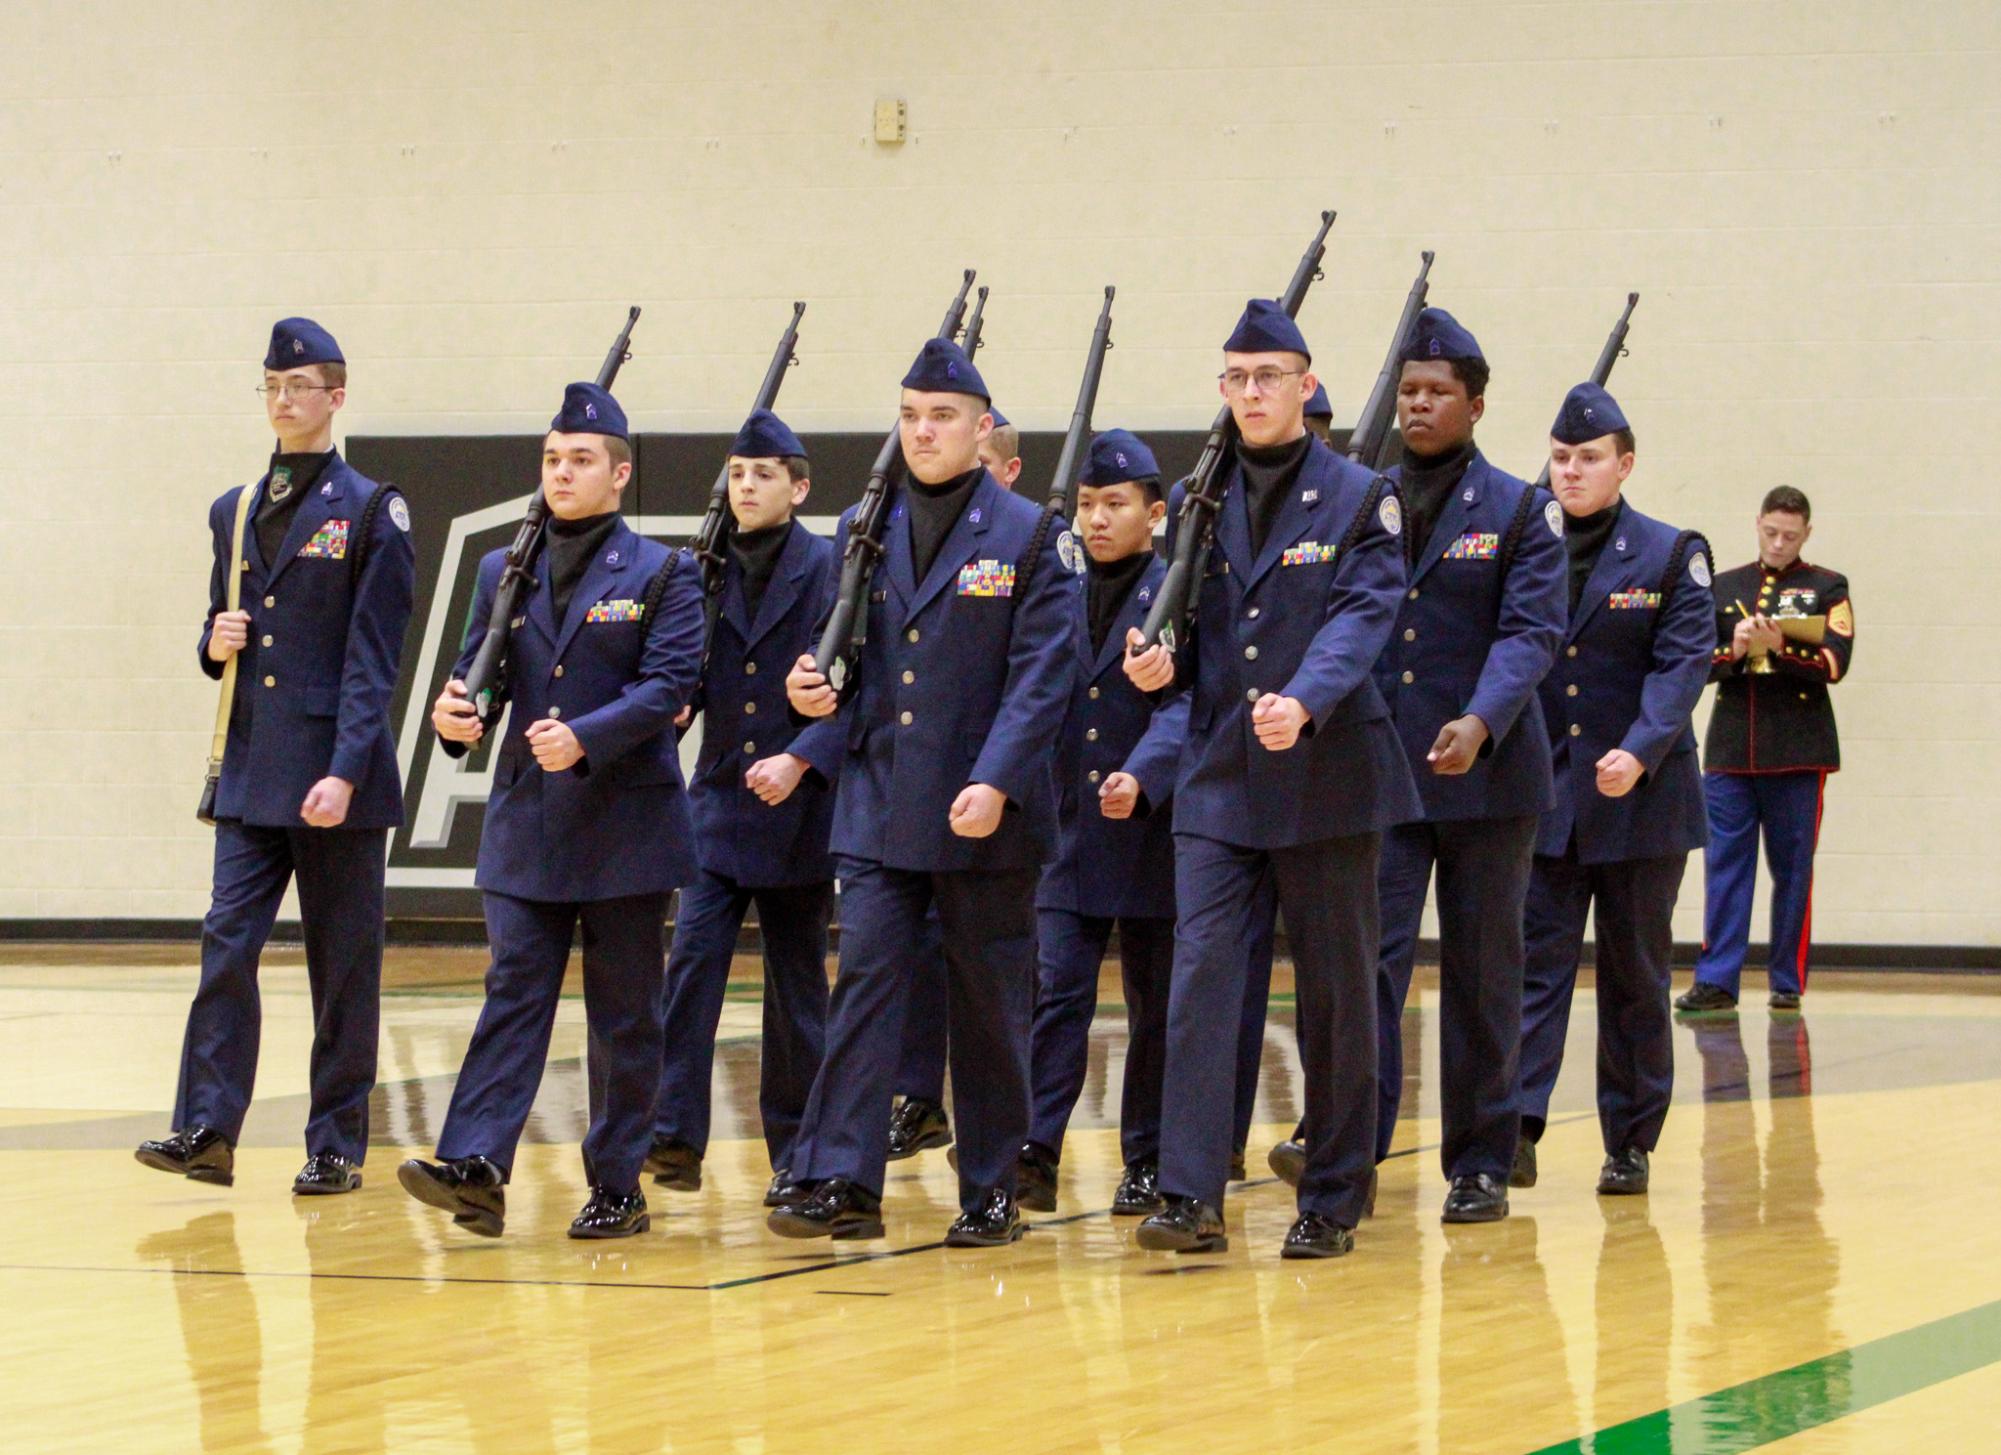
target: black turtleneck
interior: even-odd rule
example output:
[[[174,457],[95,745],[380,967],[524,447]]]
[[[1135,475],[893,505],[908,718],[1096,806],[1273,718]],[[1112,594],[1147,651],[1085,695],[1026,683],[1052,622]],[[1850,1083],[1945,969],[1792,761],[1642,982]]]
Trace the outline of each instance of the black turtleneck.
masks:
[[[1612,533],[1624,503],[1616,499],[1612,504],[1593,514],[1581,517],[1566,517],[1564,541],[1569,560],[1569,601],[1571,613],[1575,613],[1587,582]]]
[[[573,520],[564,520],[552,516],[548,523],[549,574],[552,590],[555,619],[559,624],[563,622],[573,595],[592,561],[618,523],[619,511]]]
[[[793,522],[788,519],[777,524],[747,532],[740,530],[732,532],[730,550],[742,574],[742,587],[748,616],[754,621],[778,562],[792,531]]]
[[[1107,564],[1087,558],[1086,606],[1088,626],[1093,655],[1102,650],[1107,636],[1137,581],[1155,556],[1150,546]]]
[[[910,477],[906,494],[911,530],[914,576],[921,583],[927,574],[946,538],[964,511],[974,487],[984,472],[984,466],[975,465],[972,469],[939,485],[926,485]]]
[[[1406,536],[1412,560],[1422,554],[1451,494],[1459,485],[1476,452],[1476,445],[1469,439],[1457,447],[1438,455],[1424,456],[1404,447],[1400,481],[1405,500]]]
[[[1241,467],[1249,518],[1253,555],[1261,553],[1287,493],[1296,479],[1312,445],[1312,435],[1303,433],[1299,438],[1281,445],[1260,448],[1238,441],[1237,452]]]
[[[254,526],[259,549],[267,569],[274,568],[285,538],[302,499],[311,491],[334,456],[334,451],[295,453],[276,451],[271,457],[269,478],[256,511]]]

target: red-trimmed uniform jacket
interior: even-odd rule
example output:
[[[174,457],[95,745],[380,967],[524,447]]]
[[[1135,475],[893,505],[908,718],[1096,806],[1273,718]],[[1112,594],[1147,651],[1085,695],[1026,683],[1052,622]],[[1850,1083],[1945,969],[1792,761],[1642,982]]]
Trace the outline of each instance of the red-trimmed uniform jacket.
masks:
[[[1713,587],[1718,637],[1710,673],[1719,688],[1706,735],[1704,756],[1706,771],[1735,773],[1839,770],[1839,741],[1828,688],[1848,675],[1854,644],[1855,626],[1847,579],[1839,573],[1800,560],[1782,571],[1768,570],[1759,561],[1716,575]],[[1770,656],[1771,673],[1752,672],[1750,657],[1733,661],[1730,648],[1741,605],[1747,612],[1775,617],[1826,615],[1824,639],[1820,646],[1788,640]]]

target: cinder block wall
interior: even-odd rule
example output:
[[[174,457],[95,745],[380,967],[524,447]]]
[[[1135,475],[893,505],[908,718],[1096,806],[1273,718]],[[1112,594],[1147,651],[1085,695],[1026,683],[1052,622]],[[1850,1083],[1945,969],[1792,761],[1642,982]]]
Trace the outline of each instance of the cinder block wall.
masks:
[[[1100,423],[1196,428],[1212,414],[1216,346],[1246,295],[1279,287],[1321,206],[1343,214],[1304,321],[1340,412],[1360,404],[1421,246],[1439,250],[1432,295],[1480,334],[1496,370],[1482,443],[1508,469],[1533,471],[1559,395],[1584,373],[1627,289],[1645,295],[1616,385],[1643,442],[1634,498],[1648,511],[1711,531],[1723,565],[1749,558],[1756,500],[1779,481],[1806,488],[1819,512],[1811,554],[1850,573],[1860,629],[1854,680],[1837,689],[1848,767],[1830,789],[1814,925],[1824,941],[2001,943],[2001,764],[1988,729],[2001,710],[1992,555],[2001,517],[1985,454],[2001,394],[2001,115],[1992,108],[2001,12],[1986,3],[1472,3],[1275,6],[512,3],[290,7],[9,0],[0,76],[0,627],[10,751],[0,755],[0,917],[197,916],[205,906],[209,840],[190,815],[214,694],[191,660],[206,578],[208,501],[257,470],[269,443],[252,385],[270,319],[306,311],[335,329],[353,362],[348,431],[477,432],[539,428],[565,380],[589,372],[628,301],[647,307],[642,347],[620,390],[646,428],[733,425],[789,298],[810,299],[804,366],[787,387],[787,414],[804,430],[874,424],[963,264],[994,286],[984,367],[1016,420],[1060,427],[1103,283],[1121,290]],[[871,138],[877,97],[908,101],[910,138],[889,148]],[[1699,934],[1700,871],[1685,889],[1677,934]]]

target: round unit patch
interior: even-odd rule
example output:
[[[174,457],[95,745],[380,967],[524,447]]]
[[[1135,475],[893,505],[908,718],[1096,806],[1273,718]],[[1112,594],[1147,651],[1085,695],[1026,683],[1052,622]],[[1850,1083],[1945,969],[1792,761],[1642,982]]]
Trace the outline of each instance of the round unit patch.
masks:
[[[1553,535],[1560,539],[1564,536],[1563,512],[1558,502],[1552,500],[1544,507],[1544,518]]]
[[[1384,529],[1393,536],[1400,536],[1402,528],[1401,510],[1397,497],[1387,494],[1382,500],[1379,507],[1379,518]]]
[[[1704,554],[1698,551],[1691,556],[1689,566],[1690,576],[1698,586],[1706,589],[1711,586],[1711,573]]]
[[[388,504],[388,512],[392,521],[400,531],[407,533],[411,530],[410,514],[405,500],[399,495],[391,498]]]
[[[1059,558],[1064,568],[1074,574],[1082,572],[1085,567],[1071,531],[1065,530],[1059,535],[1057,546]]]

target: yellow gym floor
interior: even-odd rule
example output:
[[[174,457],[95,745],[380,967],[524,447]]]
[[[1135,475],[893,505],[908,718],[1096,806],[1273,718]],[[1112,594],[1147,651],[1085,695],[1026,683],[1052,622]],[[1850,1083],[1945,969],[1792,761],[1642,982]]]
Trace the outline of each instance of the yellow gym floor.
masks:
[[[499,1242],[466,1236],[398,1190],[395,1162],[430,1149],[476,1014],[483,955],[458,951],[392,951],[367,1186],[347,1198],[293,1199],[311,1022],[298,952],[267,956],[260,1091],[228,1190],[144,1170],[130,1147],[166,1130],[195,951],[41,946],[0,950],[0,1434],[8,1451],[989,1451],[1932,1451],[2001,1450],[2001,1244],[1992,1147],[2001,1116],[2001,978],[1820,974],[1798,1017],[1768,1014],[1757,977],[1747,977],[1744,1012],[1677,1025],[1677,1093],[1646,1199],[1600,1200],[1588,976],[1534,1190],[1517,1191],[1506,1223],[1449,1230],[1438,1223],[1435,988],[1422,976],[1406,1023],[1414,1075],[1378,1206],[1348,1259],[1305,1265],[1276,1257],[1293,1205],[1261,1160],[1299,1110],[1288,979],[1280,967],[1248,1184],[1231,1190],[1228,1254],[1181,1259],[1135,1251],[1129,1221],[1110,1219],[1123,1025],[1108,972],[1087,1087],[1063,1155],[1061,1207],[1013,1249],[962,1252],[938,1246],[956,1197],[943,1152],[892,1165],[882,1243],[800,1245],[767,1234],[758,1200],[769,1173],[755,1128],[757,965],[739,959],[719,1055],[716,1133],[701,1194],[650,1192],[652,1233],[603,1245],[563,1236],[582,1197],[582,1002],[567,998]]]

